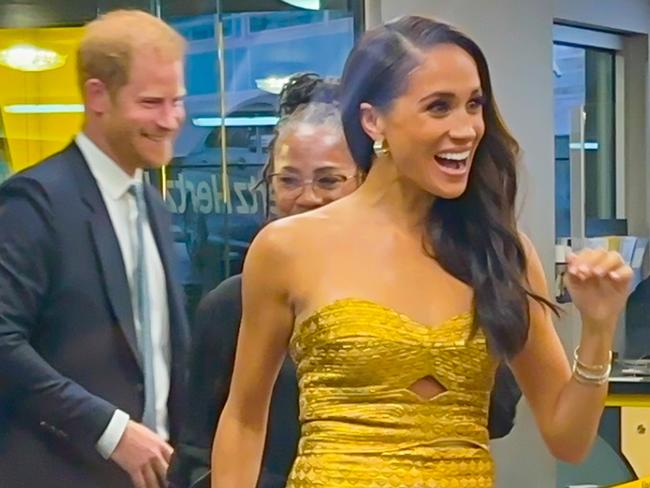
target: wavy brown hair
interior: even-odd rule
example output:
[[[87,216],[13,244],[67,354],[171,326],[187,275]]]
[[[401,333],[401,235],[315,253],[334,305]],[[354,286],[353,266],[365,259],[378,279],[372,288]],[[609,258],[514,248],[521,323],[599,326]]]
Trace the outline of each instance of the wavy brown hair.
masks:
[[[486,102],[483,111],[485,133],[478,147],[466,191],[460,197],[453,199],[437,198],[429,211],[424,247],[447,272],[473,288],[477,327],[482,328],[496,353],[510,357],[520,351],[527,340],[530,322],[528,299],[532,298],[556,312],[556,306],[531,291],[526,277],[527,259],[516,225],[515,204],[517,189],[517,166],[519,147],[501,119],[494,99],[487,61],[479,46],[465,35],[447,24],[423,17],[407,16],[368,31],[353,50],[347,59],[341,83],[341,108],[344,130],[353,158],[363,171],[369,171],[373,161],[372,140],[361,126],[360,104],[366,102],[382,112],[389,111],[393,101],[405,91],[410,71],[418,65],[421,53],[441,44],[453,44],[467,52],[475,61]]]

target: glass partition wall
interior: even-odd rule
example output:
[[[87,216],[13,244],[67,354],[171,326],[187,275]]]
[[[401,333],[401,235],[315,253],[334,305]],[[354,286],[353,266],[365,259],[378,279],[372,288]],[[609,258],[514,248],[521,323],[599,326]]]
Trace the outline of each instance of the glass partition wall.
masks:
[[[340,76],[344,61],[362,27],[362,0],[64,0],[23,0],[0,6],[0,181],[64,147],[79,129],[82,118],[81,97],[76,84],[76,49],[85,23],[101,13],[117,8],[136,8],[148,11],[166,20],[187,40],[186,81],[188,92],[186,100],[187,119],[178,138],[172,163],[161,171],[150,172],[149,179],[159,187],[173,218],[173,234],[190,316],[201,297],[225,278],[240,271],[249,243],[264,222],[264,186],[258,183],[275,123],[278,94],[285,80],[294,73],[307,71],[333,77]]]

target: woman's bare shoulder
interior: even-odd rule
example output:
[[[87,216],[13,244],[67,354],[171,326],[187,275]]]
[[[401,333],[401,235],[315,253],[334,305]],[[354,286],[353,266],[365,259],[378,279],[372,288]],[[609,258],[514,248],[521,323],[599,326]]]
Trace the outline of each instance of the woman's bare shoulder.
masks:
[[[337,229],[344,225],[349,220],[349,216],[333,202],[332,204],[292,216],[280,219],[272,224],[278,233],[296,238],[304,236],[322,235]]]

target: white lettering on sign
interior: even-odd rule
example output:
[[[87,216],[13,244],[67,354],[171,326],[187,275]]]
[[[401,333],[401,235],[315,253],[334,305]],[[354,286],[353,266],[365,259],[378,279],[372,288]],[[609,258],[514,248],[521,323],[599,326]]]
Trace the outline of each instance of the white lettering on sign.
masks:
[[[195,212],[203,214],[224,213],[225,204],[223,200],[223,194],[220,188],[220,176],[216,174],[191,175],[191,180],[184,173],[180,173],[176,179],[169,179],[166,183],[167,191],[165,201],[170,212],[177,214],[184,214],[190,204]],[[262,203],[264,196],[262,188],[254,188],[259,180],[251,175],[247,181],[231,181],[231,198],[229,213],[239,214],[257,214],[262,207]]]

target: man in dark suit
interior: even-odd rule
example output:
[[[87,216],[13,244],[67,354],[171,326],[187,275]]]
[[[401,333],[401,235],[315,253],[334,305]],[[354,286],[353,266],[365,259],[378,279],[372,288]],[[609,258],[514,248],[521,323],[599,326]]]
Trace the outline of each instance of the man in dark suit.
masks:
[[[177,434],[183,399],[187,330],[181,297],[172,272],[173,253],[167,212],[155,189],[142,183],[143,169],[160,167],[171,159],[174,139],[184,120],[183,39],[164,22],[142,11],[114,11],[89,24],[79,48],[79,79],[85,107],[84,130],[61,152],[8,180],[0,189],[0,487],[41,488],[162,487],[172,451],[171,443]]]

